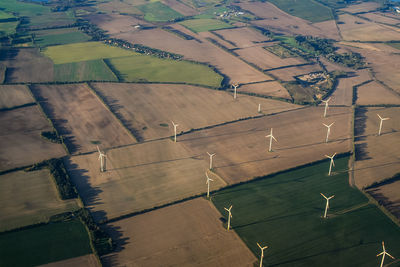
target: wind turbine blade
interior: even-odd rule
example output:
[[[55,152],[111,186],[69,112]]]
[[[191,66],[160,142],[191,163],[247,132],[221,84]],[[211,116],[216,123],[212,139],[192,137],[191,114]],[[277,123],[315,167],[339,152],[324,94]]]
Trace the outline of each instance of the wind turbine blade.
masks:
[[[232,204],[229,208],[230,211],[232,207]]]
[[[335,167],[335,164],[333,158],[331,159],[332,161],[332,166]]]
[[[330,156],[326,155],[325,156],[325,157],[330,158],[332,158]]]
[[[384,118],[381,120],[389,120],[391,118]]]
[[[338,154],[335,152],[332,157],[332,158],[336,156],[334,155]]]
[[[332,196],[327,199],[330,199],[334,198],[334,196],[336,195],[332,195]]]
[[[329,128],[329,126],[323,123],[323,125]]]
[[[228,209],[224,207],[225,210],[229,212],[229,210]]]
[[[327,198],[324,194],[320,193],[324,198]]]
[[[384,252],[382,252],[378,254],[377,257],[378,257],[384,254]]]
[[[268,246],[266,246],[262,248],[263,250],[268,248]]]
[[[97,149],[99,153],[101,153],[98,145],[97,148]]]
[[[393,256],[386,252],[384,253],[393,259],[395,259]]]
[[[278,142],[274,136],[270,136],[277,142]]]
[[[211,181],[215,181],[213,179],[209,179]]]
[[[382,121],[382,117],[378,114],[377,115]]]
[[[258,242],[257,244],[260,249],[262,249],[262,248]]]
[[[336,122],[332,122],[329,126],[330,127]]]

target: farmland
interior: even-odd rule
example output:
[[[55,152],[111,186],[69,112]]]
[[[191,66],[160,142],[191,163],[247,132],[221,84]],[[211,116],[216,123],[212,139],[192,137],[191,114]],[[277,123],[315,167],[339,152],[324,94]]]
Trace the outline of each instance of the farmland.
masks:
[[[89,237],[85,227],[78,219],[62,222],[43,225],[15,232],[4,233],[0,234],[0,257],[4,266],[33,266],[61,260],[68,258],[80,256],[88,254],[92,252],[89,242]]]
[[[181,14],[160,2],[156,1],[143,5],[136,6],[136,9],[137,8],[144,13],[144,19],[148,21],[154,22],[171,21],[183,17],[182,14]]]
[[[41,132],[46,131],[53,131],[47,120],[41,114],[37,106],[31,106],[8,111],[4,111],[0,112],[0,136],[0,170],[4,170],[11,169],[16,167],[25,166],[51,158],[64,156],[66,152],[60,144],[51,143],[41,137]]]
[[[86,81],[93,81],[97,80],[102,81],[118,81],[118,79],[114,73],[108,67],[102,59],[95,60],[76,62],[67,63],[54,65],[54,80],[63,82]]]
[[[0,22],[0,37],[12,34],[14,34],[16,30],[16,26],[17,27],[19,22],[17,21],[13,21],[9,22]]]
[[[107,171],[103,173],[99,172],[98,154],[94,154],[72,157],[66,163],[69,172],[85,205],[91,209],[95,221],[114,218],[123,215],[148,209],[199,194],[206,192],[207,188],[205,184],[205,174],[208,164],[208,157],[205,150],[197,154],[190,154],[183,145],[167,139],[167,140],[156,141],[107,151],[106,167]],[[226,184],[217,175],[209,174],[215,180],[211,186],[212,190],[222,187]]]
[[[101,266],[98,260],[94,254],[88,254],[86,255],[77,257],[59,261],[50,263],[42,266],[40,267],[99,267]]]
[[[6,174],[1,176],[0,183],[0,200],[3,204],[0,208],[0,231],[3,231],[48,221],[51,216],[68,211],[75,210],[79,208],[78,200],[61,200],[59,196],[52,177],[47,169],[29,172],[19,171]]]
[[[55,29],[35,31],[30,32],[35,36],[34,38],[35,44],[41,47],[70,44],[71,43],[80,43],[88,41],[90,37],[80,31],[76,28],[64,28],[62,29]]]
[[[0,109],[8,109],[12,108],[16,106],[20,106],[32,103],[35,101],[32,97],[27,87],[22,85],[0,85]]]
[[[362,105],[386,104],[395,104],[400,105],[400,96],[394,92],[386,88],[378,83],[373,81],[373,82],[368,83],[357,88],[357,104]]]
[[[399,193],[400,187],[400,181],[394,179],[393,181],[383,182],[383,183],[368,189],[366,191],[376,199],[381,205],[385,206],[386,209],[395,216],[395,217],[400,218],[400,210],[399,203],[400,201],[398,191]]]
[[[256,243],[268,246],[264,260],[269,265],[292,266],[341,266],[349,262],[358,266],[376,266],[380,261],[375,255],[381,248],[381,241],[385,240],[386,247],[394,254],[400,254],[400,246],[397,241],[400,237],[400,229],[375,206],[368,203],[368,199],[356,189],[352,188],[348,185],[348,157],[336,159],[336,173],[331,177],[325,176],[324,171],[328,164],[327,161],[311,166],[276,175],[257,181],[220,191],[213,196],[213,202],[225,218],[226,212],[223,208],[232,205],[232,225],[234,229],[256,256],[260,251]],[[325,201],[320,194],[321,192],[327,196],[336,195],[331,201],[327,219],[321,218],[324,211]]]
[[[291,97],[286,89],[279,83],[275,81],[267,81],[267,82],[251,84],[247,84],[242,86],[240,86],[240,91],[250,93],[252,93],[263,96],[270,96],[274,97],[287,99],[291,99]]]
[[[186,20],[180,23],[181,24],[194,32],[201,32],[214,30],[218,30],[232,27],[232,25],[226,23],[219,20],[211,19],[194,19],[192,20]]]
[[[161,262],[166,266],[183,266],[194,265],[201,266],[252,266],[257,260],[236,234],[226,231],[221,224],[218,211],[205,199],[198,198],[196,199],[130,218],[107,224],[106,228],[117,241],[117,252],[113,253],[102,258],[104,266],[129,265],[134,264],[141,266],[156,266]]]
[[[258,104],[262,105],[262,113],[269,114],[297,108],[298,106],[284,102],[239,95],[236,101],[229,93],[197,87],[184,85],[150,84],[114,84],[96,83],[92,85],[104,98],[114,112],[119,114],[129,129],[144,140],[155,139],[172,135],[171,124],[171,120],[179,124],[178,132],[194,129],[236,120],[242,118],[260,115],[257,112]],[[158,99],[164,99],[160,103]],[[157,102],[157,105],[150,105]]]
[[[240,48],[244,48],[248,47],[253,46],[259,43],[263,43],[270,40],[267,36],[263,35],[259,32],[248,27],[244,27],[240,28],[237,28],[220,30],[216,31],[215,32],[220,35],[226,40],[235,44],[236,47]]]

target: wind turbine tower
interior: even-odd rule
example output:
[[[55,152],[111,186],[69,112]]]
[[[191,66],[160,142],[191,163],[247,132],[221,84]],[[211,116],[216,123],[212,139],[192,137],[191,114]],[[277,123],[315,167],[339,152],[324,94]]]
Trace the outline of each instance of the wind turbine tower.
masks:
[[[261,104],[258,104],[258,113],[261,113]]]
[[[377,115],[380,119],[380,123],[378,135],[379,137],[381,134],[382,125],[384,120],[388,120],[391,118],[382,118],[378,113]]]
[[[325,118],[326,116],[328,107],[328,103],[330,100],[330,98],[326,99],[328,100],[323,100],[321,101],[325,103],[324,116]]]
[[[329,207],[329,200],[333,198],[334,196],[335,195],[328,197],[327,198],[324,194],[320,193],[326,200],[326,205],[324,214],[324,218],[328,217],[327,216],[327,212]]]
[[[228,220],[227,229],[229,232],[230,226],[230,220],[232,217],[231,211],[232,207],[232,205],[228,208],[230,209],[228,209],[224,207],[225,210],[228,211]]]
[[[237,97],[237,88],[239,85],[239,83],[234,83],[233,82],[232,87],[234,87],[234,99],[238,98]]]
[[[214,155],[215,157],[215,153],[211,154],[207,152],[207,153],[209,156],[210,160],[210,164],[209,169],[211,170],[212,169],[213,157]]]
[[[268,249],[268,246],[262,247],[258,242],[257,244],[258,246],[261,250],[260,265],[258,266],[262,267],[262,264],[264,255],[264,251],[267,247]]]
[[[99,153],[100,166],[100,170],[101,172],[105,172],[105,167],[104,169],[105,163],[104,165],[105,161],[106,155],[100,151],[99,147],[97,145],[97,149]]]
[[[334,167],[335,166],[334,161],[333,159],[336,154],[335,152],[332,156],[325,155],[326,157],[331,159],[330,164],[328,176],[332,175],[331,174],[332,166]]]
[[[177,142],[177,126],[178,126],[180,125],[176,124],[172,121],[171,121],[173,125],[174,129],[174,142]]]
[[[382,255],[382,259],[381,262],[380,267],[383,267],[385,256],[386,255],[392,258],[392,259],[396,259],[393,256],[386,252],[385,248],[384,241],[382,241],[383,252],[382,252],[376,256],[378,257]]]
[[[209,177],[207,172],[205,173],[207,178],[206,183],[208,185],[207,194],[207,198],[209,198],[210,185],[210,181],[215,181],[210,178]]]
[[[327,127],[326,144],[327,142],[328,144],[328,140],[330,132],[330,128],[334,123],[335,122],[331,123],[330,125],[322,124]]]
[[[271,128],[271,131],[269,135],[265,136],[266,137],[268,138],[269,136],[270,140],[269,147],[269,152],[273,151],[272,150],[272,140],[275,140],[277,143],[277,141],[273,135],[273,128]]]

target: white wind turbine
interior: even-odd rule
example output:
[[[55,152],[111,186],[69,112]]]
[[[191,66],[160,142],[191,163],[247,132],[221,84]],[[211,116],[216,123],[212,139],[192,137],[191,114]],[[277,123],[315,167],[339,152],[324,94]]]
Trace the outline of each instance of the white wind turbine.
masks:
[[[228,213],[228,220],[227,229],[229,232],[230,226],[230,220],[232,217],[231,211],[232,207],[232,205],[228,208],[230,209],[228,209],[224,207],[225,210],[228,211],[229,215]]]
[[[335,166],[334,161],[333,159],[336,154],[335,152],[332,156],[325,155],[326,157],[331,159],[330,162],[329,172],[328,174],[329,176],[331,175],[332,165],[333,167]]]
[[[272,142],[273,138],[277,143],[277,141],[273,135],[273,128],[271,128],[271,131],[269,135],[265,136],[267,139],[269,136],[270,140],[269,147],[269,152],[273,151],[272,150]]]
[[[396,259],[393,256],[386,252],[385,248],[384,241],[382,241],[383,252],[380,253],[376,256],[378,257],[382,255],[382,259],[381,262],[380,267],[383,267],[385,256],[386,255],[392,258],[392,259]]]
[[[333,198],[335,196],[333,195],[329,197],[326,197],[324,194],[320,193],[326,200],[326,205],[324,214],[324,218],[328,217],[327,216],[327,212],[329,207],[329,200]]]
[[[391,118],[382,118],[378,113],[377,115],[380,119],[380,123],[378,135],[379,137],[381,134],[382,125],[384,120],[388,120]]]
[[[262,264],[264,255],[264,251],[267,247],[268,249],[268,246],[262,247],[258,242],[257,244],[258,246],[261,250],[260,265],[258,266],[262,267]]]
[[[261,104],[258,104],[258,113],[261,113]]]
[[[209,169],[211,170],[212,169],[213,157],[213,156],[217,155],[215,153],[211,154],[207,152],[207,153],[209,156],[210,160],[210,164]]]
[[[323,123],[323,125],[327,127],[326,144],[328,141],[328,140],[330,132],[330,128],[334,123],[334,122],[329,125],[327,125]]]
[[[106,157],[106,155],[100,151],[99,147],[97,145],[97,149],[99,153],[100,167],[100,171],[103,172],[105,171],[104,166],[104,160]]]
[[[328,106],[328,102],[329,102],[331,98],[326,99],[328,100],[323,100],[321,101],[325,103],[324,116],[325,117],[326,117]]]
[[[207,178],[206,183],[208,185],[207,194],[207,198],[209,198],[210,185],[210,181],[215,181],[213,179],[209,178],[207,171],[206,173],[205,173]]]
[[[234,83],[233,82],[232,87],[234,87],[234,99],[238,98],[237,97],[237,88],[239,85],[239,83]]]
[[[173,125],[174,129],[174,142],[178,141],[177,140],[177,126],[178,126],[180,125],[176,124],[172,121],[171,121]]]

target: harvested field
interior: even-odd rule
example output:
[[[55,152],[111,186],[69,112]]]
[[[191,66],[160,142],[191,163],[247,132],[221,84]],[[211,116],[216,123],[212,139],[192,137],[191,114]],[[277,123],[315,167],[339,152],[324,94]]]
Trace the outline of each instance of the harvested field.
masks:
[[[267,82],[259,83],[242,85],[239,90],[243,92],[252,93],[259,95],[269,96],[287,99],[291,99],[291,97],[287,90],[279,83],[275,81],[269,81],[271,82]]]
[[[397,218],[400,219],[400,194],[399,196],[400,188],[400,180],[395,180],[397,181],[385,183],[382,185],[367,190],[367,192],[373,196],[379,203],[385,206],[385,208]]]
[[[5,82],[9,83],[30,82],[46,82],[53,81],[53,64],[51,60],[47,58],[40,54],[39,50],[35,48],[22,48],[18,49],[9,49],[7,57],[3,63],[7,68]],[[33,65],[36,68],[32,68]]]
[[[198,11],[197,11],[191,7],[177,0],[163,0],[162,2],[166,5],[168,6],[179,13],[185,16],[193,16],[198,14]]]
[[[360,4],[350,5],[345,8],[341,9],[344,11],[351,13],[356,13],[373,11],[377,9],[381,6],[381,4],[377,2],[363,2]]]
[[[92,23],[96,24],[100,28],[104,30],[109,34],[115,34],[132,31],[136,25],[149,26],[150,24],[143,20],[129,16],[117,14],[111,14],[107,15],[103,14],[99,15],[91,15],[86,18]]]
[[[303,59],[299,58],[287,58],[283,59],[277,56],[261,47],[251,47],[247,48],[235,50],[236,54],[237,53],[245,60],[254,64],[260,68],[265,69],[278,68],[286,66],[297,65],[307,63]]]
[[[30,165],[47,159],[61,157],[65,155],[66,153],[62,145],[53,143],[42,138],[40,133],[43,131],[51,131],[53,130],[46,119],[42,115],[37,106],[31,106],[8,111],[4,111],[0,112],[0,136],[0,171],[11,169],[17,167]]]
[[[12,108],[16,106],[20,106],[31,103],[34,103],[35,101],[32,97],[27,87],[23,85],[0,85],[0,109],[8,109]]]
[[[256,30],[252,29],[248,27],[243,27],[239,28],[219,30],[215,32],[220,35],[225,39],[233,43],[239,48],[245,48],[257,45],[258,43],[262,43],[266,42],[270,40],[267,36],[263,35],[259,32]]]
[[[222,37],[217,35],[219,34],[215,34],[214,31],[208,31],[206,32],[202,32],[198,33],[202,38],[207,39],[208,37],[208,41],[214,42],[215,41],[220,45],[221,45],[230,50],[234,49],[237,47],[233,44],[235,43],[228,42],[223,39],[223,37],[221,38]],[[210,38],[214,40],[214,41],[209,40]]]
[[[355,150],[356,160],[354,166],[354,175],[355,183],[358,188],[362,188],[391,177],[395,174],[399,172],[400,156],[400,151],[398,145],[398,141],[400,137],[400,120],[399,116],[400,108],[396,107],[390,108],[359,108],[356,110],[355,129]],[[377,136],[378,133],[380,120],[377,114],[383,117],[389,117],[390,119],[383,122],[382,132],[381,136]]]
[[[66,164],[72,179],[77,187],[85,205],[91,210],[94,218],[97,222],[159,206],[203,193],[207,191],[205,171],[208,167],[208,156],[205,149],[197,154],[190,153],[182,144],[167,139],[106,151],[106,172],[100,173],[97,153],[81,156],[71,157]],[[210,187],[212,191],[225,185],[224,181],[211,173],[210,177],[214,180]]]
[[[138,43],[159,49],[183,55],[185,59],[208,63],[215,67],[222,73],[228,76],[231,81],[236,81],[243,83],[271,80],[270,77],[255,69],[234,56],[226,52],[205,40],[200,43],[195,40],[185,40],[171,33],[158,29],[152,29],[135,32],[120,34],[116,35],[115,37],[134,43]]]
[[[269,74],[274,77],[278,78],[279,80],[286,81],[295,81],[295,76],[306,74],[313,72],[317,72],[322,71],[322,68],[317,64],[308,64],[310,65],[296,66],[292,67],[284,68],[268,71],[266,72]]]
[[[379,52],[398,53],[399,51],[394,46],[399,43],[368,43],[350,42],[349,42],[344,41],[340,42],[340,47],[344,49],[346,47],[352,47],[359,48],[363,50],[374,51]]]
[[[339,64],[335,63],[332,62],[323,57],[319,57],[320,62],[322,63],[327,70],[329,72],[336,71],[334,70],[339,71],[350,72],[354,72],[354,69],[349,68]]]
[[[157,266],[161,264],[165,266],[241,266],[253,267],[257,260],[247,247],[235,233],[226,231],[221,224],[219,212],[206,199],[198,198],[189,201],[108,224],[105,227],[113,237],[117,239],[117,252],[103,257],[102,261],[104,266],[129,266],[133,264],[139,266]]]
[[[288,103],[272,100],[241,95],[235,101],[230,93],[202,88],[193,86],[181,85],[153,84],[115,84],[97,83],[92,85],[105,99],[113,111],[121,116],[127,127],[143,140],[165,137],[173,135],[172,120],[179,125],[178,132],[194,129],[236,120],[242,118],[260,115],[257,112],[259,102],[262,107],[262,113],[269,114],[297,108],[299,106]],[[237,90],[241,92],[241,86]]]
[[[340,29],[343,39],[349,41],[353,40],[362,41],[381,41],[400,40],[400,30],[394,27],[382,25],[362,19],[358,17],[347,14],[339,15],[338,20],[344,23],[338,25]]]
[[[86,84],[71,84],[69,85],[38,85],[32,86],[33,93],[39,101],[59,132],[64,138],[66,144],[71,153],[86,152],[95,150],[95,146],[93,142],[99,142],[105,147],[109,147],[133,143],[136,142],[128,132],[111,113],[91,91]]]
[[[396,93],[386,88],[380,84],[374,81],[371,82],[357,88],[357,105],[366,105],[387,104],[391,104],[400,105],[400,97],[399,93]]]
[[[147,1],[141,1],[137,0],[133,1],[127,0],[122,1],[118,0],[111,0],[113,1],[109,1],[98,4],[96,7],[103,12],[105,12],[110,15],[118,15],[121,13],[131,15],[143,15],[143,13],[137,8],[133,5],[141,5],[147,3]]]
[[[230,185],[238,182],[273,173],[290,168],[325,158],[325,154],[341,153],[351,151],[351,145],[350,134],[351,114],[350,108],[343,108],[333,107],[329,110],[327,118],[323,118],[323,108],[311,107],[299,110],[284,112],[280,114],[238,122],[180,136],[179,140],[195,154],[205,151],[213,151],[217,155],[214,160],[214,171]],[[269,139],[264,136],[270,133],[271,127],[277,141],[272,146],[273,152],[268,152]],[[325,144],[326,128],[321,124],[335,122],[331,129],[330,142]]]
[[[0,200],[3,205],[0,208],[0,232],[29,225],[45,222],[52,216],[61,213],[78,209],[80,208],[77,199],[69,200],[61,200],[58,194],[55,183],[48,170],[43,168],[43,170],[28,172],[21,171],[13,172],[0,176]]]
[[[375,22],[381,23],[385,24],[396,25],[400,23],[400,19],[399,18],[397,19],[385,16],[384,13],[378,12],[374,12],[372,13],[360,14],[360,16],[371,20]]]
[[[94,254],[88,254],[86,255],[69,259],[55,262],[39,266],[42,267],[100,267],[101,265],[100,263]]]

